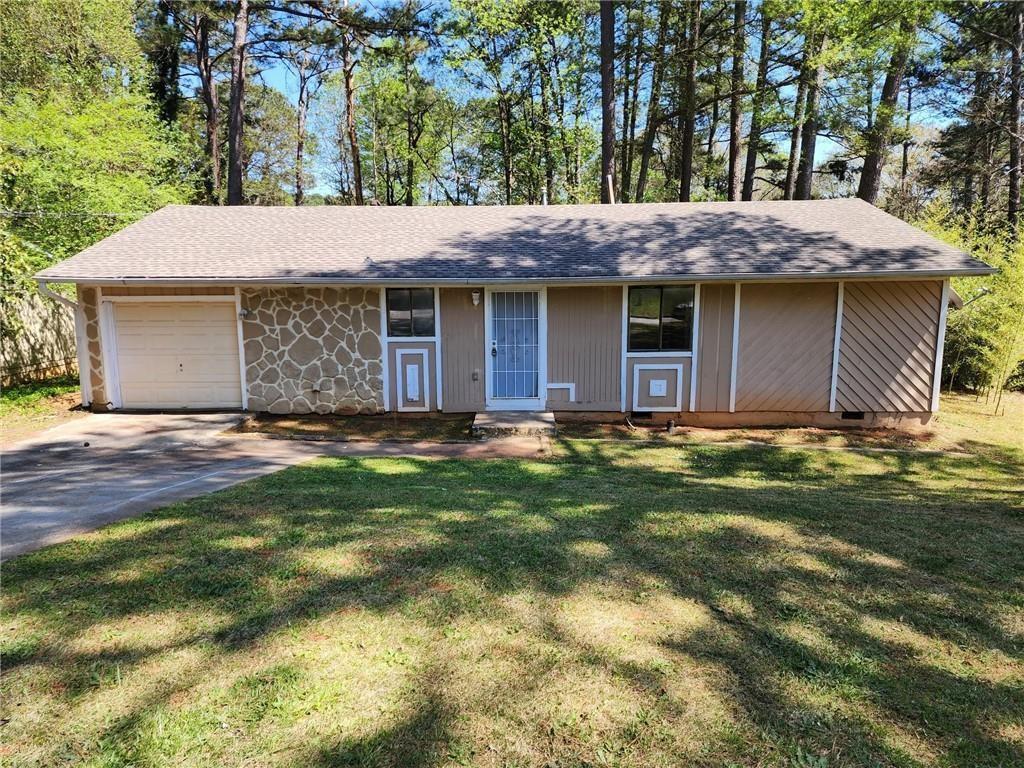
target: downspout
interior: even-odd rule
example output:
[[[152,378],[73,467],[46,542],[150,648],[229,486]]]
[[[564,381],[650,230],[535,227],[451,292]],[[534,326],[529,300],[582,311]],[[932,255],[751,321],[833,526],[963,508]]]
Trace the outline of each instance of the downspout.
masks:
[[[85,321],[84,310],[80,304],[52,290],[47,282],[43,280],[38,280],[38,288],[40,293],[71,309],[74,314],[75,326],[76,352],[79,372],[81,404],[83,408],[90,408],[92,399],[89,372],[89,360],[87,352],[87,343],[85,331]]]

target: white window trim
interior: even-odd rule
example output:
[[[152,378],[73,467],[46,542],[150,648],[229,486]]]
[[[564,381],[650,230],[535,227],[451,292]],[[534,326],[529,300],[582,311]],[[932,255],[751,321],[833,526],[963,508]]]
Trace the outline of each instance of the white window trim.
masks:
[[[434,352],[436,395],[436,410],[441,411],[443,407],[442,360],[442,342],[440,288],[435,286],[434,289],[434,312],[435,338]]]
[[[740,335],[740,315],[741,293],[741,282],[735,283],[733,328],[731,358],[730,389],[730,399],[729,412],[734,414],[736,406],[736,398],[738,367],[738,356],[739,352],[738,348]]]
[[[834,342],[831,375],[830,394],[830,403],[829,408],[830,412],[835,412],[836,408],[838,375],[840,359],[842,322],[844,307],[844,281],[839,281],[837,292],[837,304],[835,324]]]
[[[556,389],[563,389],[567,390],[568,396],[568,402],[575,403],[576,399],[575,390],[575,383],[547,383],[547,390]]]
[[[682,412],[682,401],[684,366],[679,364],[635,363],[633,367],[632,410],[642,412]],[[676,370],[676,394],[674,406],[651,407],[639,407],[639,379],[641,370]]]
[[[939,410],[940,400],[941,376],[944,350],[944,343],[947,321],[950,287],[950,279],[943,280],[941,295],[941,302],[935,352],[935,363],[933,373],[933,383],[930,407],[931,412],[936,414]]]
[[[529,285],[508,285],[484,286],[484,325],[485,389],[485,409],[491,411],[513,410],[532,411],[545,411],[547,406],[547,337],[548,333],[547,320],[547,286],[541,286]],[[493,316],[492,295],[496,292],[535,292],[538,296],[538,394],[537,398],[510,399],[494,398],[492,377],[493,373],[493,358],[490,353],[493,332],[492,323]]]
[[[102,302],[131,303],[176,303],[195,302],[218,303],[234,303],[239,289],[236,289],[236,294],[192,295],[131,295],[123,296],[115,295],[102,297]]]
[[[696,408],[698,365],[699,334],[701,287],[701,283],[696,283],[694,293],[694,310],[692,327],[690,385],[688,411],[694,412]]]
[[[428,347],[421,348],[409,348],[397,349],[395,353],[397,373],[395,382],[396,388],[396,409],[400,412],[430,412],[430,390],[429,373],[430,353]],[[407,356],[422,356],[423,364],[420,368],[420,374],[423,379],[423,406],[406,406],[404,395],[404,373],[403,358]]]

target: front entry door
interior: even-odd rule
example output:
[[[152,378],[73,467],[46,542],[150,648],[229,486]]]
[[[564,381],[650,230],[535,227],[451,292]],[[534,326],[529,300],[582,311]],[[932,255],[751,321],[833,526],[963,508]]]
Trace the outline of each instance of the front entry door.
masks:
[[[487,294],[487,407],[492,410],[543,410],[545,406],[546,370],[545,308],[544,292],[533,290],[493,290]]]

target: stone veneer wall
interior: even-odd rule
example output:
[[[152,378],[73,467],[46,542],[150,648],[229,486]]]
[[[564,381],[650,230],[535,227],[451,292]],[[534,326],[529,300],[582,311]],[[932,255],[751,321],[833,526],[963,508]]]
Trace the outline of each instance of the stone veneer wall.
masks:
[[[383,377],[379,293],[372,288],[288,288],[242,289],[240,302],[249,315],[242,321],[249,410],[275,413],[370,414],[383,411]]]
[[[77,286],[77,299],[83,311],[87,354],[89,363],[89,369],[88,374],[91,393],[91,407],[95,409],[105,409],[108,401],[105,391],[105,385],[103,376],[99,313],[99,296],[98,289],[94,287]]]

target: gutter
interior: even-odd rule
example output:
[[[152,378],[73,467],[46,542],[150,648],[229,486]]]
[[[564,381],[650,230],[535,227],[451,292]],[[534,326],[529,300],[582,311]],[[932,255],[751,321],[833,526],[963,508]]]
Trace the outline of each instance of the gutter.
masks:
[[[49,298],[72,310],[75,322],[76,352],[79,374],[81,404],[83,408],[88,408],[91,404],[92,397],[91,393],[89,356],[87,350],[87,342],[85,330],[85,314],[82,305],[52,290],[49,286],[49,281],[36,277],[40,294]]]
[[[725,273],[633,276],[611,275],[578,277],[530,278],[434,278],[295,277],[111,277],[101,278],[93,277],[48,275],[34,277],[38,282],[73,282],[84,285],[161,286],[215,286],[219,285],[278,286],[343,285],[395,286],[400,285],[449,286],[514,285],[647,284],[653,281],[668,282],[786,282],[808,280],[826,281],[866,279],[901,279],[944,278],[958,276],[980,276],[996,274],[995,268],[985,266],[976,268],[887,271],[883,270],[791,273]]]

